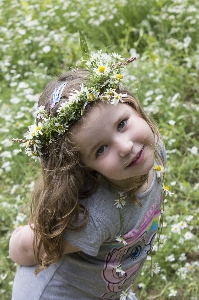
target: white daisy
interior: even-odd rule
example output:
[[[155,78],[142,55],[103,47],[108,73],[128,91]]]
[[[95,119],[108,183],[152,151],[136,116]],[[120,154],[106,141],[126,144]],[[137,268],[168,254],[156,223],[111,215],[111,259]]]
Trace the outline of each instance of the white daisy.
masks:
[[[125,200],[125,196],[121,193],[120,192],[118,196],[120,197],[116,200],[115,199],[115,204],[113,204],[117,206],[116,207],[121,209],[124,205],[125,207],[126,201]]]

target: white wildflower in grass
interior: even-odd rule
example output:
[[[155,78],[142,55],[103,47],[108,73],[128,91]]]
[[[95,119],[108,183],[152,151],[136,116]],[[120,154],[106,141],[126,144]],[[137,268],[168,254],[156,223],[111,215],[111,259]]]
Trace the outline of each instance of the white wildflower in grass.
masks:
[[[187,227],[187,223],[183,221],[182,221],[180,222],[179,223],[180,229],[185,229]]]
[[[144,94],[146,95],[144,96],[148,97],[154,94],[154,91],[152,90],[150,90]]]
[[[19,82],[17,89],[17,90],[22,89],[26,89],[30,86],[25,82],[21,81],[22,82]]]
[[[25,30],[21,28],[20,29],[19,27],[18,32],[20,35],[25,35],[26,34],[26,30]]]
[[[21,100],[17,97],[12,97],[10,100],[11,103],[14,104],[18,104]]]
[[[175,270],[177,270],[179,266],[177,263],[173,263],[175,264],[171,264],[171,267]]]
[[[185,266],[184,266],[188,273],[189,272],[193,272],[194,271],[194,267],[193,263],[186,263]]]
[[[199,261],[194,261],[193,263],[194,267],[198,268],[199,270]]]
[[[176,121],[174,120],[169,120],[168,123],[173,126],[175,125]]]
[[[170,255],[166,257],[165,256],[165,261],[167,261],[171,262],[175,261],[175,257],[174,254],[172,254]]]
[[[17,112],[16,116],[13,118],[18,119],[23,119],[25,115],[24,113],[20,111],[21,112]]]
[[[3,147],[9,147],[13,145],[13,143],[11,139],[5,138],[7,139],[2,140],[0,143],[1,144],[5,146]]]
[[[163,244],[166,242],[167,238],[167,236],[165,235],[160,235],[159,241],[162,245]]]
[[[193,39],[189,36],[188,36],[184,38],[183,43],[184,41],[184,46],[187,47],[189,46],[192,40]]]
[[[168,297],[175,297],[177,295],[177,291],[173,289],[171,289],[169,294]]]
[[[16,184],[11,188],[10,193],[11,195],[15,193],[15,191],[21,186],[17,184]]]
[[[174,142],[175,144],[176,140],[174,137],[173,139],[169,139],[168,144],[168,145],[172,146]],[[174,150],[175,150],[175,149],[174,148]]]
[[[176,185],[176,181],[174,181],[170,182],[171,187],[172,186],[175,186]]]
[[[151,267],[150,273],[152,277],[154,274],[158,274],[159,273],[161,268],[158,263],[153,263]]]
[[[154,244],[152,250],[156,252],[157,251],[159,250],[159,245],[158,244]],[[162,246],[161,244],[160,246]]]
[[[158,101],[162,99],[163,97],[163,95],[159,95],[157,96],[156,96],[155,100]]]
[[[16,220],[18,223],[22,223],[26,218],[27,216],[25,214],[21,213],[19,213],[16,218]]]
[[[2,160],[5,161],[5,158],[12,158],[12,155],[10,151],[5,151],[1,153],[0,152],[0,157],[2,157]]]
[[[182,253],[179,258],[180,261],[185,261],[187,258],[185,253]]]
[[[165,275],[161,274],[160,276],[163,281],[166,281],[167,279]]]
[[[44,46],[42,50],[45,54],[46,53],[50,52],[51,48],[48,44],[47,46]]]
[[[13,163],[14,162],[7,161],[3,163],[1,167],[2,170],[6,172],[10,172],[11,170],[11,166]]]
[[[193,234],[190,232],[186,232],[184,236],[185,240],[189,240],[193,238]]]
[[[195,191],[195,190],[199,189],[199,183],[196,183],[194,186],[193,190]]]
[[[195,146],[191,147],[193,148],[187,148],[188,151],[190,151],[190,153],[194,155],[198,155],[198,148]]]
[[[186,221],[189,222],[194,218],[193,215],[190,215],[186,217]]]
[[[143,283],[139,283],[138,286],[140,289],[145,287],[146,285]]]
[[[177,224],[173,224],[171,227],[171,232],[180,234],[181,232],[181,228],[178,222]]]
[[[15,149],[13,151],[13,155],[15,156],[19,153],[23,151],[20,149]]]
[[[180,279],[186,279],[188,271],[185,267],[183,267],[179,268],[176,272],[176,274],[180,277],[182,278]]]
[[[184,240],[185,242],[184,237],[183,239],[182,237],[178,239],[178,243],[180,244],[184,244]]]

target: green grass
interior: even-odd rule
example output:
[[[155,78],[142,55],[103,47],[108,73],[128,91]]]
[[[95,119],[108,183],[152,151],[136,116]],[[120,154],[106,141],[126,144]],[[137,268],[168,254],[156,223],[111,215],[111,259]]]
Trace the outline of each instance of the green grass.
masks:
[[[86,36],[90,50],[105,49],[118,52],[127,57],[136,52],[138,60],[128,67],[125,80],[130,89],[135,92],[145,109],[158,124],[166,145],[168,157],[166,172],[166,183],[175,195],[167,199],[165,204],[168,208],[165,214],[162,234],[166,239],[160,250],[152,252],[152,261],[159,264],[161,268],[159,273],[151,278],[148,267],[150,260],[133,286],[139,300],[154,299],[163,300],[173,298],[180,300],[199,300],[199,217],[199,181],[198,177],[199,171],[199,86],[199,44],[198,40],[199,22],[199,4],[192,0],[181,1],[177,0],[144,0],[132,1],[128,0],[110,1],[88,0],[74,1],[55,0],[35,1],[6,0],[0,2],[0,58],[0,92],[0,137],[0,205],[0,299],[5,300],[11,299],[11,289],[16,267],[8,257],[8,244],[10,236],[15,227],[27,222],[32,187],[39,171],[39,165],[30,160],[23,152],[18,152],[19,146],[11,142],[12,137],[22,137],[28,126],[33,123],[35,106],[40,93],[48,81],[67,70],[81,57],[78,31],[79,27]]]

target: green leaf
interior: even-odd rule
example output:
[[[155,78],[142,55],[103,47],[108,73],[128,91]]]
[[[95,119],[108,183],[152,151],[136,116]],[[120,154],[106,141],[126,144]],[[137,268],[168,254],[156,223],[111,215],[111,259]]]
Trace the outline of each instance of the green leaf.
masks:
[[[80,40],[80,45],[82,52],[83,58],[86,59],[89,57],[89,52],[87,42],[85,37],[83,33],[79,30]]]

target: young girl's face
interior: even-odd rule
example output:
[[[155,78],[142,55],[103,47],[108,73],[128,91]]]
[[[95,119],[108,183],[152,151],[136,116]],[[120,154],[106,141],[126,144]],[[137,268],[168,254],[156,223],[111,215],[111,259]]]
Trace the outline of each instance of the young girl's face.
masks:
[[[110,181],[119,186],[123,187],[132,180],[132,182],[135,178],[148,173],[154,165],[154,136],[152,131],[147,122],[139,116],[135,109],[129,105],[124,103],[120,103],[116,105],[100,102],[90,110],[81,124],[72,129],[73,139],[79,150],[82,163],[87,167],[100,173]]]

